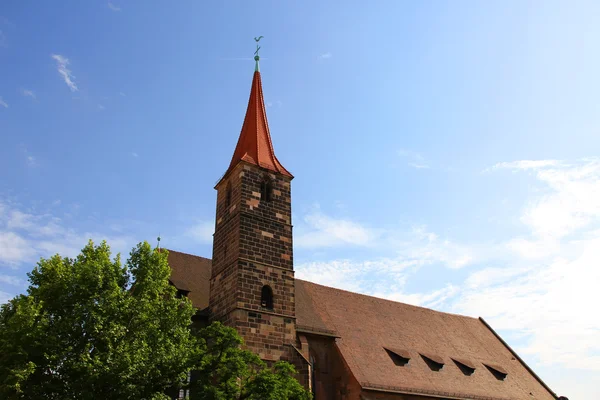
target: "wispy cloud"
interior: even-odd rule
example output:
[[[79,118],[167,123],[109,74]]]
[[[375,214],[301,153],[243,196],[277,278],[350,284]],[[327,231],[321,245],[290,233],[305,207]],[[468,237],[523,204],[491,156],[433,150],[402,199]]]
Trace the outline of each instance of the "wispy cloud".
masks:
[[[425,225],[404,226],[393,229],[385,229],[369,227],[349,218],[338,218],[325,214],[317,204],[309,211],[295,227],[294,246],[301,249],[322,249],[343,247],[356,249],[360,248],[389,253],[389,249],[394,249],[398,255],[392,261],[402,263],[416,261],[418,265],[433,264],[440,264],[452,269],[462,268],[474,262],[478,257],[478,250],[467,246],[455,243],[429,231]]]
[[[119,91],[119,95],[122,97],[126,97],[126,94],[125,93],[121,91],[120,93]]]
[[[208,244],[212,243],[214,230],[214,221],[200,221],[186,230],[185,235],[190,238],[194,241],[198,243]]]
[[[329,59],[333,57],[332,53],[331,52],[327,52],[319,55],[319,59]]]
[[[13,286],[20,287],[22,287],[21,288],[26,286],[26,281],[20,278],[10,275],[0,275],[0,283],[2,283]]]
[[[504,170],[531,174],[535,179],[529,198],[522,207],[520,218],[523,230],[513,237],[486,245],[460,245],[418,226],[408,233],[398,229],[394,232],[367,228],[346,218],[340,223],[334,218],[317,214],[317,222],[311,225],[322,243],[337,244],[341,242],[355,247],[371,242],[373,256],[360,260],[335,258],[331,260],[300,262],[296,265],[297,277],[331,286],[395,300],[473,316],[482,316],[506,336],[519,337],[512,342],[516,350],[530,360],[549,367],[559,365],[600,372],[600,343],[597,339],[600,331],[600,314],[596,312],[596,295],[600,272],[600,159],[584,159],[575,161],[553,160],[524,160],[497,164],[489,169],[498,173]],[[418,272],[440,263],[450,268],[470,267],[462,282],[445,283],[428,291],[411,291],[406,284]],[[340,227],[349,226],[349,239],[342,240],[337,230],[326,226]],[[382,257],[375,255],[385,247],[397,250],[397,256]],[[372,241],[368,232],[378,233]]]
[[[29,167],[33,167],[37,166],[37,161],[35,156],[22,144],[20,146],[26,162]]]
[[[67,225],[62,218],[47,212],[35,212],[0,199],[0,267],[5,266],[15,268],[25,263],[32,263],[41,257],[47,257],[57,253],[66,256],[74,257],[90,238],[96,241],[106,239],[115,251],[126,252],[136,241],[127,235],[108,235],[97,232],[81,232]]]
[[[52,54],[51,56],[56,62],[58,71],[61,76],[66,84],[72,92],[77,92],[79,89],[74,81],[75,77],[71,74],[73,73],[66,67],[70,64],[69,59],[64,56],[56,54]]]
[[[528,233],[511,239],[505,245],[512,258],[501,266],[480,270],[471,274],[465,282],[463,291],[452,307],[455,311],[472,315],[483,315],[498,329],[525,335],[526,341],[519,346],[520,353],[533,357],[543,364],[573,366],[583,369],[600,371],[600,343],[597,339],[600,331],[600,314],[596,312],[596,295],[600,274],[598,263],[600,256],[600,159],[584,159],[570,162],[558,160],[525,160],[496,164],[489,171],[509,170],[516,172],[531,172],[536,179],[530,198],[523,207],[520,220]]]
[[[407,161],[407,163],[410,167],[418,169],[429,169],[430,166],[424,157],[420,153],[404,149],[398,150],[398,155]]]
[[[137,152],[131,152],[131,156],[135,158],[138,158],[139,156]]]
[[[98,110],[101,111],[105,110],[106,109],[104,105],[100,104],[98,104],[97,107]]]
[[[107,5],[109,9],[116,12],[121,11],[121,8],[117,6],[111,2],[107,2],[109,3]]]
[[[9,107],[7,103],[5,102],[1,96],[0,97],[0,106],[5,107],[3,108],[7,108]]]
[[[26,97],[29,97],[35,100],[37,99],[37,97],[35,93],[31,90],[27,89],[22,89],[21,92],[22,95]]]
[[[304,225],[300,228],[300,232],[294,239],[294,244],[299,247],[306,248],[311,248],[334,247],[347,245],[362,246],[367,246],[373,243],[378,237],[378,233],[358,223],[348,219],[334,218],[321,212],[319,205],[315,205],[311,211],[305,215],[303,219]]]
[[[520,161],[504,162],[498,163],[489,168],[485,169],[484,172],[489,172],[502,169],[509,169],[514,171],[525,170],[531,170],[548,167],[561,165],[563,161],[555,160],[518,160]]]

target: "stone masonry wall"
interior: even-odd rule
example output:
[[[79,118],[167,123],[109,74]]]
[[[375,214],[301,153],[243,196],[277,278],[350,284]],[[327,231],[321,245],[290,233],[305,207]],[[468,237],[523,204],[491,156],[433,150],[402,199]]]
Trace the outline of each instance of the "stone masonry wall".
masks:
[[[290,346],[296,342],[295,321],[295,306],[291,214],[291,201],[290,178],[277,174],[270,173],[256,166],[240,162],[218,185],[216,223],[213,245],[213,264],[211,281],[210,306],[212,317],[236,328],[245,341],[247,347],[266,361],[292,360],[294,348]],[[273,291],[273,308],[269,309],[261,306],[261,292],[264,285],[268,285]],[[269,181],[272,188],[270,201],[261,200],[261,183]],[[228,190],[232,191],[228,202]]]

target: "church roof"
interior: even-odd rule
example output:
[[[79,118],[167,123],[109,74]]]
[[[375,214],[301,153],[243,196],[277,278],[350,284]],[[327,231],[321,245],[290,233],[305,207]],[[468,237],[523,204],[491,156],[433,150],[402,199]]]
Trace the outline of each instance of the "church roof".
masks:
[[[296,279],[296,314],[298,327],[315,327],[315,332],[321,330],[334,332],[337,337],[336,344],[354,376],[364,389],[421,394],[463,399],[556,399],[555,395],[517,356],[482,319],[447,313],[327,287]],[[408,360],[406,365],[397,365],[388,351]]]
[[[239,138],[229,167],[225,175],[241,161],[244,161],[287,176],[292,177],[292,174],[284,168],[277,158],[274,151],[272,143],[267,119],[263,95],[261,79],[261,75],[257,68],[254,73],[247,110]]]
[[[188,292],[188,297],[196,308],[203,309],[208,307],[209,302],[210,280],[212,260],[194,255],[168,250],[168,261],[172,271],[170,278],[170,282],[178,289]]]
[[[555,395],[543,382],[482,319],[452,314],[332,288],[295,279],[296,320],[299,331],[335,338],[335,343],[353,375],[364,390],[404,393],[456,399],[497,400],[520,399],[537,400],[556,399]],[[171,282],[179,289],[189,291],[188,295],[195,307],[202,310],[208,307],[211,259],[169,250],[168,260],[172,269]],[[392,354],[407,362],[398,364]]]

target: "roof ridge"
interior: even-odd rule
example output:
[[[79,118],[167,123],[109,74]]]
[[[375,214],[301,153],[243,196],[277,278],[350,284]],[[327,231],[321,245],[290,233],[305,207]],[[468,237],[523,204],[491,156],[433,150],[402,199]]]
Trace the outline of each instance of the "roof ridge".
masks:
[[[482,317],[477,318],[505,347],[537,381],[556,399],[559,398],[556,392],[553,391],[529,366],[511,347]],[[487,365],[493,367],[493,365]]]
[[[193,254],[175,250],[169,249],[164,247],[161,249],[166,250],[170,253],[176,253],[183,254],[189,256],[198,258],[211,261],[212,263],[212,259],[210,258],[205,257]]]
[[[387,299],[362,293],[354,292],[349,290],[341,289],[330,286],[324,285],[301,279],[295,277],[295,280],[305,282],[314,285],[338,291],[373,299],[390,303],[399,304],[413,308],[420,309],[446,315],[455,316],[467,319],[478,320],[480,317],[475,317],[459,314],[436,310],[431,308],[428,308],[423,306],[419,306],[394,300]]]

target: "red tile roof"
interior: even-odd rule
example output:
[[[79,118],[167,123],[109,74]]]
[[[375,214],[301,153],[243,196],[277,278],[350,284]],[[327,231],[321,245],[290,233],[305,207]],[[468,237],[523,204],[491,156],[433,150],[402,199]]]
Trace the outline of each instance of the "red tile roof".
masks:
[[[188,296],[196,308],[203,309],[208,307],[209,301],[210,280],[212,260],[189,254],[168,250],[168,261],[172,271],[170,281],[177,289],[189,291]]]
[[[297,323],[301,325],[314,326],[335,331],[340,336],[336,343],[354,376],[364,389],[370,388],[392,392],[417,393],[463,399],[555,399],[555,395],[544,387],[481,320],[475,318],[451,314],[327,287],[296,279],[297,302],[310,301],[310,306],[296,304]],[[407,366],[396,366],[386,351],[385,349],[406,349],[411,357]],[[467,377],[450,359],[463,359],[477,370]],[[508,372],[505,381],[497,380],[482,364],[494,365]],[[446,365],[438,371],[432,371],[418,353]]]
[[[540,380],[483,320],[475,318],[440,312],[425,308],[340,290],[296,279],[295,284],[296,314],[298,331],[333,337],[352,374],[365,390],[418,394],[460,399],[501,400],[515,399],[542,400],[556,399],[555,395]],[[196,308],[203,309],[208,306],[211,260],[192,255],[169,250],[169,263],[172,269],[171,281],[177,288],[190,291],[189,296]],[[411,359],[405,366],[396,365],[387,353],[386,348]],[[431,370],[419,354],[445,364],[439,371]],[[458,361],[475,370],[471,375],[465,375],[451,359]],[[498,380],[484,365],[489,366],[508,375],[505,380]]]
[[[261,76],[259,71],[255,71],[254,75],[246,114],[237,145],[235,150],[228,170],[225,175],[242,160],[247,162],[287,176],[292,177],[292,174],[284,168],[275,155],[270,135],[264,102],[261,80]]]

